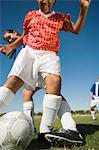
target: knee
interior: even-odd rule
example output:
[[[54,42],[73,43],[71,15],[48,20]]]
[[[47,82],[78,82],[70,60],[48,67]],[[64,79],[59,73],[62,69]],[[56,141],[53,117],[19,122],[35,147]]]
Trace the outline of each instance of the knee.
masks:
[[[46,83],[45,81],[46,85],[46,93],[50,94],[59,95],[60,95],[61,87],[61,78],[60,77],[56,75],[52,75],[51,77],[51,75],[47,78],[46,79]]]
[[[58,76],[56,75],[52,77],[48,82],[49,85],[52,86],[56,87],[57,85],[57,87],[61,85],[61,78]]]
[[[57,77],[54,77],[52,81],[54,85],[60,85],[61,83],[61,78],[59,76],[55,76]]]

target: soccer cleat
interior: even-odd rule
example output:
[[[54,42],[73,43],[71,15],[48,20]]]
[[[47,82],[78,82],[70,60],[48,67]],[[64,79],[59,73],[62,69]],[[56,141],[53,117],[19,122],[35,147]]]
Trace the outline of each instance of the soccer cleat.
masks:
[[[68,143],[75,144],[83,144],[84,142],[84,140],[80,133],[78,131],[68,130],[62,129],[60,130],[58,131],[60,132],[57,132],[45,134],[45,138],[52,144],[53,142],[53,145],[57,145],[60,146],[58,145],[70,144]]]

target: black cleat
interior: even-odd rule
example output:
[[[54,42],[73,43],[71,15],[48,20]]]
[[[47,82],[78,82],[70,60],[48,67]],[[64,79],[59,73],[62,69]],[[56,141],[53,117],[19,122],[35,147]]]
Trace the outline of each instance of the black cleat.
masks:
[[[53,145],[57,146],[61,146],[65,144],[71,144],[80,145],[84,144],[84,140],[80,133],[78,131],[68,130],[63,129],[59,130],[59,132],[54,132],[45,134],[45,138],[51,143],[51,146],[53,142]]]

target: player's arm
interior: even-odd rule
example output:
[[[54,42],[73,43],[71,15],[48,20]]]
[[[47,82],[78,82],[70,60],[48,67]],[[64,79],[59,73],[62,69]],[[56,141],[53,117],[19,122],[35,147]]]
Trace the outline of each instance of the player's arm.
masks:
[[[95,90],[95,83],[94,83],[91,88],[90,91],[90,96],[93,100],[94,99],[93,94]]]
[[[67,30],[73,33],[78,34],[80,33],[84,24],[87,14],[89,6],[91,0],[81,0],[80,5],[80,12],[77,20],[76,23],[72,23],[71,20],[70,20],[66,18],[64,21],[64,26],[66,26]]]
[[[13,50],[22,45],[22,41],[24,34],[21,35],[21,36],[12,43],[4,46],[0,48],[0,51],[4,53],[6,56],[13,51]]]

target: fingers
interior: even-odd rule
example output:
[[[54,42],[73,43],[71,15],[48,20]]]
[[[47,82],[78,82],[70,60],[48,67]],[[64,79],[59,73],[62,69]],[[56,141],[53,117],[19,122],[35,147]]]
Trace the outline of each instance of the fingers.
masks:
[[[81,6],[84,8],[88,8],[90,4],[91,0],[81,0]]]
[[[89,6],[91,1],[91,0],[87,0],[89,1]]]
[[[88,4],[89,5],[91,1],[92,0],[81,0],[81,3],[85,5],[86,4]]]
[[[3,52],[4,51],[4,47],[0,47],[0,52]]]
[[[3,46],[4,47],[0,47],[0,52],[1,52],[5,55],[7,56],[8,55],[5,47]]]
[[[86,5],[87,3],[89,5],[91,1],[92,0],[84,0]]]
[[[0,49],[0,53],[1,52],[5,55],[6,55],[5,52],[4,48],[2,46]]]

